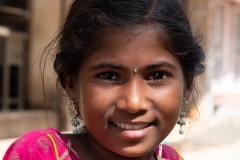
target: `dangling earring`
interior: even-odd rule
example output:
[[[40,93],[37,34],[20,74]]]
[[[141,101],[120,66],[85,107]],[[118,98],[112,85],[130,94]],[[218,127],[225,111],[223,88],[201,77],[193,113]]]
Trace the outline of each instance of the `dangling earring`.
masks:
[[[72,119],[71,121],[72,127],[73,125],[75,129],[73,130],[73,134],[84,133],[86,133],[86,129],[84,125],[83,121],[78,118],[79,115],[74,103],[73,100],[69,100],[68,109],[68,111]],[[78,127],[79,125],[79,129]]]
[[[182,128],[182,126],[186,124],[185,120],[183,119],[189,112],[190,105],[189,104],[186,98],[184,98],[183,101],[183,107],[181,109],[180,118],[177,123],[179,126],[180,124],[180,127],[179,134],[183,134],[184,132]]]

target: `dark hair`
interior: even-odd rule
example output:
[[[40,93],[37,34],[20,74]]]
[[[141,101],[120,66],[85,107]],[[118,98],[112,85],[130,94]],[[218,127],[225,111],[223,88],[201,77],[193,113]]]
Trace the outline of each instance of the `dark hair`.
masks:
[[[59,35],[59,41],[58,45],[59,53],[56,54],[56,58],[54,64],[54,68],[58,75],[58,77],[63,88],[65,88],[65,79],[67,75],[72,75],[77,74],[84,59],[93,49],[95,43],[100,37],[104,30],[114,28],[118,28],[135,27],[141,25],[149,25],[153,24],[163,30],[166,35],[166,43],[168,48],[178,59],[182,67],[187,86],[192,85],[195,77],[204,71],[204,67],[202,63],[205,57],[204,52],[197,39],[193,37],[188,18],[185,13],[179,0],[74,0],[61,32]]]

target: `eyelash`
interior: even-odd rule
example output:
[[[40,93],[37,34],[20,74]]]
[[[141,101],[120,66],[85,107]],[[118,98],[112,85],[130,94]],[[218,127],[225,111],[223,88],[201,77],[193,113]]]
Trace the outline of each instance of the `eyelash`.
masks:
[[[99,74],[98,73],[97,77],[107,81],[120,81],[120,80],[119,76],[115,73],[111,72],[104,72]]]
[[[156,83],[165,82],[166,79],[171,76],[170,73],[163,71],[154,71],[156,72],[152,72],[145,77],[144,79],[148,81]],[[117,73],[113,72],[104,72],[99,74],[95,77],[102,79],[106,81],[113,82],[120,82],[121,80],[121,79]]]
[[[154,72],[153,72],[147,75],[145,79],[147,80],[156,81],[161,81],[169,77],[170,75],[170,74],[164,71],[156,71]]]
[[[157,71],[153,72],[147,75],[145,79],[149,84],[154,86],[157,87],[162,86],[166,84],[167,84],[168,81],[169,80],[167,79],[171,77],[171,73],[164,71]],[[157,74],[160,74],[160,79],[159,77],[155,78],[153,77]]]

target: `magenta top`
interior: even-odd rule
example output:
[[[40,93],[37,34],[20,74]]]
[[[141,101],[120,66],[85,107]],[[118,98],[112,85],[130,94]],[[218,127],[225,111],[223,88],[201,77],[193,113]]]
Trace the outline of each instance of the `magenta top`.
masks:
[[[60,160],[81,160],[81,155],[78,156],[70,140],[57,130],[53,128],[49,128],[42,130],[34,130],[26,133],[12,143],[4,155],[3,160],[55,160],[53,159]],[[164,144],[160,144],[155,150],[156,155],[160,160],[160,157],[167,160],[183,160],[177,151],[173,147]]]

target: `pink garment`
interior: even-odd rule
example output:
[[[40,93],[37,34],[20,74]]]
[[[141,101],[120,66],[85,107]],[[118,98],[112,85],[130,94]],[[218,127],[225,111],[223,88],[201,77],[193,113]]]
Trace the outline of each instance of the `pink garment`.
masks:
[[[79,158],[75,150],[74,149],[72,144],[68,138],[67,138],[57,130],[52,128],[47,129],[31,131],[21,136],[21,137],[11,144],[4,156],[3,160],[53,160],[57,159],[62,160],[78,160],[82,157]],[[162,155],[161,157],[166,159],[167,160],[181,160],[183,159],[179,156],[178,152],[171,147],[167,145],[160,145],[156,148],[155,153],[157,155]]]

